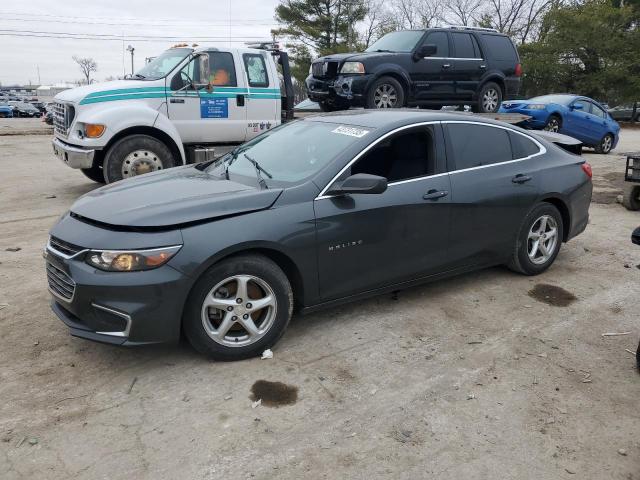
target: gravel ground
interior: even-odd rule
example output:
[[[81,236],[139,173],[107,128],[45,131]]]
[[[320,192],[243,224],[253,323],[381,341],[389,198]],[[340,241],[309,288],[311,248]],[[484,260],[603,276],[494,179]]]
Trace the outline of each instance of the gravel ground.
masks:
[[[640,479],[640,379],[632,353],[639,339],[640,249],[630,243],[630,231],[640,223],[640,214],[627,211],[614,200],[621,192],[624,161],[620,153],[640,149],[640,130],[625,130],[616,152],[607,156],[585,153],[594,170],[595,193],[587,232],[564,246],[554,266],[542,276],[529,278],[496,268],[408,290],[295,319],[270,359],[217,364],[200,357],[187,345],[125,349],[74,339],[50,311],[41,252],[50,226],[78,197],[96,185],[52,158],[48,135],[0,135],[0,211],[0,399],[0,478],[93,479],[242,479],[357,478],[518,479]],[[603,332],[632,332],[625,336],[603,337]],[[264,404],[251,408],[256,395]]]

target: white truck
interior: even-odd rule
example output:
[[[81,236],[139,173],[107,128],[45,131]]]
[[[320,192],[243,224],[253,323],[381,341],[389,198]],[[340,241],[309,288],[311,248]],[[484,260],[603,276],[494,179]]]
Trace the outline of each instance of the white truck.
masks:
[[[293,91],[287,54],[278,50],[275,45],[264,43],[251,48],[217,48],[177,46],[165,51],[129,79],[89,85],[61,92],[54,98],[54,154],[71,168],[79,169],[90,179],[103,184],[153,171],[213,159],[215,147],[243,143],[293,117]],[[278,63],[282,68],[279,76]]]

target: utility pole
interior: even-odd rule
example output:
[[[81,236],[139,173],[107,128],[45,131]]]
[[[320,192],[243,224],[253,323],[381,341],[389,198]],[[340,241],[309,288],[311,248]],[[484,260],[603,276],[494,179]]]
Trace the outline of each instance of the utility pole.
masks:
[[[131,53],[131,74],[133,77],[134,71],[134,52],[135,48],[131,45],[128,45],[127,50],[128,51]]]
[[[41,80],[39,68],[39,65],[35,66],[37,67],[38,83],[40,86],[41,84]]]

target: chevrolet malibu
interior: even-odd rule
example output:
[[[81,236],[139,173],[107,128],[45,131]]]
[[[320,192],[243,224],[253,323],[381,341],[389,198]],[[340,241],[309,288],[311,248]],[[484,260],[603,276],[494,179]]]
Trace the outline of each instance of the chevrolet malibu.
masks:
[[[552,265],[563,244],[586,229],[592,189],[590,166],[581,158],[527,130],[465,114],[395,110],[381,111],[366,110],[314,116],[273,129],[215,161],[176,168],[115,183],[82,196],[52,229],[45,251],[47,276],[53,311],[70,329],[72,335],[111,344],[136,345],[174,341],[183,333],[197,350],[216,359],[229,360],[251,357],[274,345],[283,334],[293,313],[310,311],[494,265],[504,265],[525,275],[540,274]]]

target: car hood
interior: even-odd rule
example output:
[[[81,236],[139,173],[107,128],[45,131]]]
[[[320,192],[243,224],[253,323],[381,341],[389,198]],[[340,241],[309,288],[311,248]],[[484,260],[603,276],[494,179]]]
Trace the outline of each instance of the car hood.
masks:
[[[282,189],[260,189],[211,175],[192,166],[188,166],[149,174],[115,183],[98,189],[83,196],[74,203],[70,209],[73,214],[87,220],[116,227],[160,229],[184,225],[266,209],[272,206],[281,193]]]
[[[54,99],[56,101],[78,103],[90,94],[96,94],[100,92],[111,93],[122,90],[131,91],[131,89],[138,89],[146,91],[153,88],[164,87],[164,81],[125,80],[115,80],[117,81],[102,82],[65,90],[57,94]]]
[[[342,62],[347,60],[352,61],[362,61],[382,57],[387,57],[391,58],[400,54],[395,52],[352,52],[350,53],[333,54],[318,58],[318,59],[314,61],[335,61]]]

